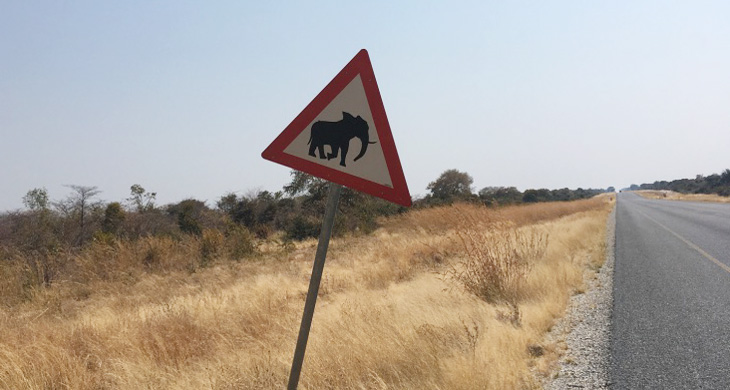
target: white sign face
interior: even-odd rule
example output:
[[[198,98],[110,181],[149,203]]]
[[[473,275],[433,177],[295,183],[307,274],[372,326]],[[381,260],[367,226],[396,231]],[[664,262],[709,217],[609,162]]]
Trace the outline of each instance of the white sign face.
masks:
[[[360,75],[357,75],[307,127],[305,131],[300,134],[284,149],[284,153],[294,156],[392,188],[394,188],[389,173],[384,154],[372,116]]]

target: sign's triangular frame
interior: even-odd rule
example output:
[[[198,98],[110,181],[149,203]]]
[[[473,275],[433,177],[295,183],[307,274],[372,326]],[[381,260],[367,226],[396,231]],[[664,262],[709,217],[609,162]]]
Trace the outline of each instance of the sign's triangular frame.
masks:
[[[363,48],[307,106],[262,153],[263,158],[345,186],[407,207],[412,205],[411,198],[403,172],[372,66],[367,51]],[[314,120],[354,79],[358,74],[361,78],[368,103],[391,180],[392,188],[303,158],[283,152]]]

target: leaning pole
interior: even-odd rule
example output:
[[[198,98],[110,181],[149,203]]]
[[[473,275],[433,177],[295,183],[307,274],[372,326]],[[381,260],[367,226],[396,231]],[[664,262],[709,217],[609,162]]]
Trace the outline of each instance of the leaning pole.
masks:
[[[330,183],[326,207],[314,262],[298,337],[288,384],[288,390],[296,390],[298,385],[300,375],[310,330],[315,308],[319,288],[335,217],[342,188],[340,184]]]

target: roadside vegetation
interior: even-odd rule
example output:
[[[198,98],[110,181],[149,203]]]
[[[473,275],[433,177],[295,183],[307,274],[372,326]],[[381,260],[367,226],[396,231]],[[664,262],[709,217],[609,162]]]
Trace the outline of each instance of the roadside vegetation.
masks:
[[[100,203],[97,188],[73,186],[69,198],[52,203],[44,189],[31,190],[24,198],[27,209],[0,217],[0,388],[136,389],[141,388],[202,389],[277,389],[286,383],[314,253],[325,184],[311,177],[295,174],[281,193],[259,192],[250,196],[224,195],[213,208],[193,198],[163,207],[155,205],[155,195],[136,184],[125,202]],[[615,200],[611,194],[564,202],[522,202],[499,206],[471,193],[470,176],[454,170],[467,184],[438,193],[447,184],[441,176],[429,186],[431,194],[410,211],[346,190],[337,217],[337,234],[331,243],[301,380],[300,389],[487,389],[539,388],[539,376],[550,376],[562,346],[545,342],[543,336],[565,309],[570,295],[582,292],[584,278],[591,277],[604,261],[606,218]]]
[[[647,183],[639,185],[633,184],[627,190],[637,191],[638,190],[669,191],[681,194],[698,194],[717,195],[724,198],[730,197],[730,169],[726,169],[720,174],[714,174],[706,176],[702,175],[698,175],[693,179],[680,179],[669,181],[656,181],[652,183]],[[699,200],[714,199],[718,199],[711,197],[694,197]],[[685,199],[691,199],[692,197],[688,197]]]
[[[688,194],[665,190],[640,190],[636,192],[642,196],[651,199],[679,200],[692,201],[707,202],[726,203],[730,203],[730,196],[723,196],[715,194],[698,194],[690,193]]]

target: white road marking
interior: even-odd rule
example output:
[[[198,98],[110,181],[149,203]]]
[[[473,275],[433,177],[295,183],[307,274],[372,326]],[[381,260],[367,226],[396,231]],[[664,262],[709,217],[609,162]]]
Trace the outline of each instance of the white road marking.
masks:
[[[730,266],[723,263],[689,240],[683,237],[669,228],[646,214],[642,212],[637,210],[641,214],[650,220],[669,232],[706,258],[717,265],[725,271],[730,273]]]

